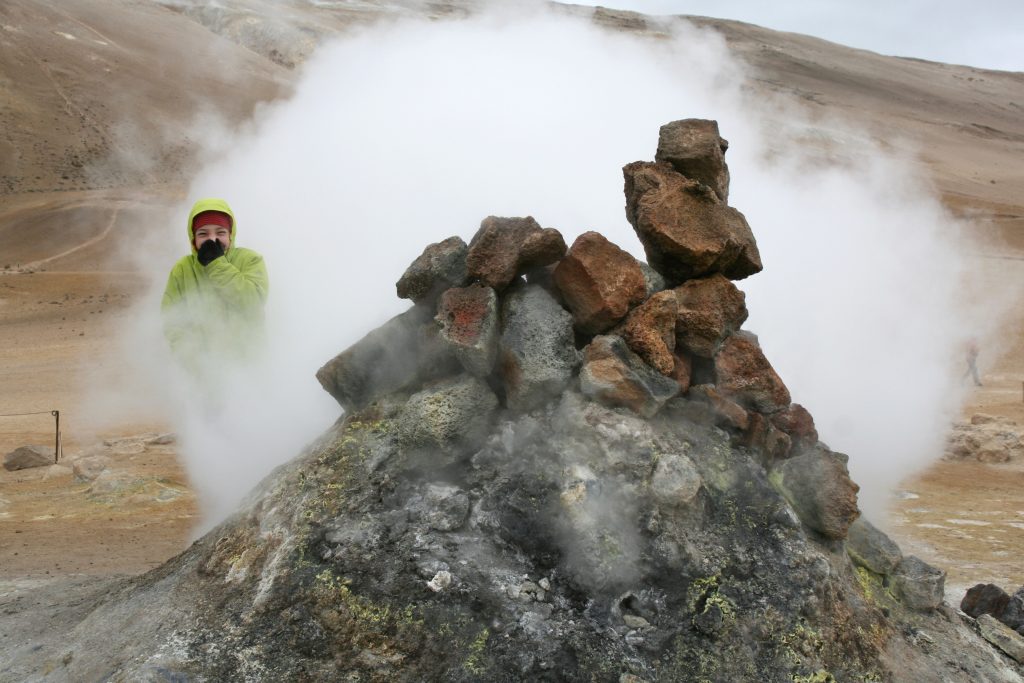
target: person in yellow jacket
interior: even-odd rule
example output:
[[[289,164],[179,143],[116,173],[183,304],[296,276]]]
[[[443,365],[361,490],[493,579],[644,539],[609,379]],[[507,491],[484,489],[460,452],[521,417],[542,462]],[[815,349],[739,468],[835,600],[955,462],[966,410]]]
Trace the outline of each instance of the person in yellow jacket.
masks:
[[[263,336],[263,311],[268,291],[268,276],[262,255],[252,250],[235,246],[237,227],[233,212],[225,200],[210,198],[197,201],[188,216],[187,232],[192,253],[178,260],[171,270],[161,303],[164,333],[175,355],[184,366],[195,372],[218,366],[225,359],[245,360],[258,350]]]

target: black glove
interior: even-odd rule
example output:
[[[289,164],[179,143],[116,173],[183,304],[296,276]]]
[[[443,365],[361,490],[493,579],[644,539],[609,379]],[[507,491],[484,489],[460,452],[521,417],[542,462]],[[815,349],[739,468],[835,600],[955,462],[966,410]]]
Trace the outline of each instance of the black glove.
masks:
[[[197,253],[197,257],[201,265],[205,266],[214,260],[224,255],[224,251],[223,247],[217,239],[209,239],[201,244]]]

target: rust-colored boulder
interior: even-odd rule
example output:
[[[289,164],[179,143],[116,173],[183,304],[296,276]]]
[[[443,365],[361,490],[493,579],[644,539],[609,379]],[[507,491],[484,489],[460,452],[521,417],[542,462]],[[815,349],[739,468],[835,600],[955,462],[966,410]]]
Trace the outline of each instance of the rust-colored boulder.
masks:
[[[676,329],[678,345],[692,353],[707,358],[713,357],[724,340],[741,326],[748,316],[744,293],[725,277],[719,273],[706,278],[691,280],[674,289],[678,308],[678,319]]]
[[[764,355],[755,335],[741,331],[730,336],[722,346],[715,359],[716,386],[723,396],[730,398],[746,408],[769,415],[787,409],[790,404],[790,393]]]
[[[749,425],[740,442],[749,448],[762,454],[764,463],[769,463],[789,457],[791,450],[791,437],[778,428],[764,415],[755,412],[749,414]]]
[[[565,254],[566,246],[561,234],[553,228],[544,229],[530,216],[509,218],[489,216],[483,220],[479,229],[470,242],[466,262],[469,277],[499,291],[506,287],[520,274],[555,262]]]
[[[684,393],[688,391],[690,387],[692,379],[692,361],[689,356],[677,349],[674,355],[674,365],[673,370],[670,376],[678,382],[680,386],[680,392]]]
[[[724,157],[729,142],[720,136],[717,122],[713,120],[697,119],[684,119],[663,125],[660,129],[656,161],[669,163],[677,172],[686,177],[700,182],[711,188],[722,202],[728,202],[729,172]]]
[[[755,239],[745,218],[740,212],[724,204],[708,186],[680,175],[668,165],[648,162],[634,162],[624,167],[627,218],[634,228],[646,252],[648,263],[673,283],[720,272],[731,279],[742,279],[763,269]]]
[[[712,410],[715,425],[734,432],[744,432],[749,429],[750,421],[750,414],[740,405],[722,396],[713,386],[705,384],[690,387],[689,397],[693,400],[706,405]]]
[[[671,291],[663,291],[653,296],[629,313],[621,326],[621,335],[629,347],[649,365],[663,374],[671,376],[676,365],[676,359],[674,353],[676,342],[676,322],[678,311],[675,294]]]
[[[396,284],[397,293],[400,298],[409,299],[417,303],[432,301],[444,290],[454,286],[461,286],[466,280],[466,266],[467,246],[461,238],[454,236],[440,242],[431,244],[426,247],[420,256],[415,259]]]
[[[648,419],[658,412],[664,403],[679,393],[679,384],[671,378],[665,377],[643,362],[641,358],[631,351],[621,338],[613,335],[597,336],[584,350],[584,363],[579,375],[581,392],[585,395],[605,405],[626,407]]]
[[[791,505],[805,525],[832,539],[840,540],[845,538],[850,526],[860,514],[857,504],[858,485],[851,480],[847,467],[848,456],[823,449],[816,449],[802,455],[781,461],[769,472],[769,479]]]
[[[466,370],[477,377],[486,377],[493,369],[497,353],[499,332],[498,297],[492,288],[477,284],[468,287],[447,289],[440,297],[436,319],[441,328],[440,335],[451,347],[455,356]]]
[[[555,282],[574,318],[574,325],[581,333],[594,334],[607,331],[624,317],[632,307],[644,301],[647,289],[639,261],[598,233],[591,231],[579,236],[554,271]]]
[[[790,437],[794,454],[797,454],[816,445],[818,441],[818,435],[813,418],[809,412],[800,404],[793,403],[786,409],[771,415],[771,422]]]

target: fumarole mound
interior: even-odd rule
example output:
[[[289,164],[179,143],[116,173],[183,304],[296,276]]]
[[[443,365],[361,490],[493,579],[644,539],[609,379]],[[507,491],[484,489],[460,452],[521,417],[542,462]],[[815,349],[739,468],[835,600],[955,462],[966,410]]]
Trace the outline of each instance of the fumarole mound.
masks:
[[[456,236],[428,246],[397,282],[398,293],[415,305],[325,364],[317,378],[345,409],[344,417],[306,452],[265,479],[240,512],[170,562],[111,593],[69,632],[51,658],[19,652],[13,664],[26,680],[199,681],[1022,681],[1020,664],[979,637],[974,622],[943,603],[943,574],[898,547],[860,516],[846,458],[819,442],[811,414],[797,405],[748,330],[745,297],[733,283],[762,269],[756,242],[743,214],[728,205],[727,145],[714,121],[683,120],[662,127],[655,161],[625,166],[626,213],[645,249],[644,264],[596,232],[584,233],[568,248],[560,233],[529,218],[487,217],[468,246]]]

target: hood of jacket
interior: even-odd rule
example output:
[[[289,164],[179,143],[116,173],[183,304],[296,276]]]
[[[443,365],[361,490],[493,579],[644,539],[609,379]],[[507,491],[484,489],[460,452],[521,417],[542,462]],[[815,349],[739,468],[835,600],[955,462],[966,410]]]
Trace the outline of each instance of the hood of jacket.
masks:
[[[230,217],[231,221],[230,241],[229,248],[234,247],[237,230],[237,225],[234,214],[227,202],[221,199],[215,198],[205,198],[197,201],[193,206],[189,214],[187,222],[187,233],[190,246],[193,253],[197,252],[194,242],[194,234],[192,226],[194,218],[199,214],[206,211],[217,211],[226,214]]]

